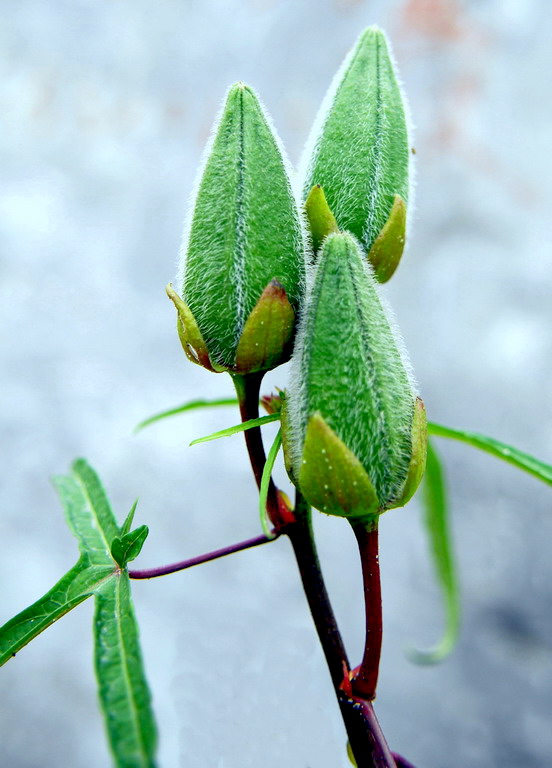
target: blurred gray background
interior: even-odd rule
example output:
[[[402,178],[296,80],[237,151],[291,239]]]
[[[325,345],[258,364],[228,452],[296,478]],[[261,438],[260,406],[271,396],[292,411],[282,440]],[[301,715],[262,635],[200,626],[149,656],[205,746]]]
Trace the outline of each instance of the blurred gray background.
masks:
[[[551,139],[552,3],[540,0],[21,0],[3,0],[0,33],[0,287],[1,381],[0,624],[42,594],[76,560],[76,549],[49,480],[82,454],[98,469],[121,519],[139,495],[137,522],[150,525],[151,535],[137,564],[146,568],[190,556],[258,533],[255,490],[240,437],[188,449],[190,439],[237,421],[232,409],[178,417],[134,437],[131,430],[142,417],[197,396],[231,396],[231,381],[189,364],[181,352],[164,286],[173,276],[187,201],[204,142],[227,85],[240,78],[258,88],[295,163],[331,76],[363,27],[376,22],[391,36],[416,125],[417,206],[408,254],[388,289],[432,420],[489,433],[552,462]],[[384,516],[381,533],[385,623],[384,649],[377,709],[390,744],[420,768],[542,768],[552,763],[552,494],[547,486],[467,447],[441,442],[451,492],[453,524],[463,589],[464,622],[460,645],[450,660],[433,669],[411,665],[404,651],[433,644],[441,632],[442,616],[417,502]],[[166,768],[346,768],[345,736],[288,545],[286,540],[162,580],[134,584],[135,602],[160,731],[160,765]],[[110,764],[96,701],[89,600],[45,633],[0,671],[0,765],[7,768],[96,768]],[[353,660],[360,661],[363,627],[358,564],[347,524],[320,516],[316,524],[329,587]],[[284,367],[270,375],[267,386],[286,383]]]

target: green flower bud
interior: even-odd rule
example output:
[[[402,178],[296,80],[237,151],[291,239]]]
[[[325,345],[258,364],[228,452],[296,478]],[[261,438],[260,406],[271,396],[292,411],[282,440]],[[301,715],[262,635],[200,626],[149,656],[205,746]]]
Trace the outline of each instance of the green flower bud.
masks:
[[[324,242],[297,335],[293,364],[293,381],[282,407],[282,437],[288,472],[309,503],[326,513],[344,516],[354,520],[368,519],[391,507],[402,506],[414,493],[422,477],[425,465],[426,427],[423,403],[416,395],[404,352],[382,304],[375,279],[354,237],[345,233],[329,235]]]
[[[302,223],[292,190],[283,151],[253,90],[239,82],[230,89],[205,159],[183,246],[180,285],[182,299],[174,290],[168,294],[177,307],[180,339],[189,358],[210,369],[244,373],[274,367],[289,358],[295,317],[303,293],[305,256]]]
[[[406,207],[409,201],[409,168],[411,156],[404,102],[386,37],[377,27],[370,27],[364,32],[336,75],[318,114],[303,159],[303,193],[305,200],[314,185],[321,185],[340,230],[346,230],[355,235],[372,259],[377,279],[382,283],[391,276],[401,257],[406,239]],[[396,212],[397,198],[401,201],[401,211]],[[371,251],[379,239],[376,251]]]

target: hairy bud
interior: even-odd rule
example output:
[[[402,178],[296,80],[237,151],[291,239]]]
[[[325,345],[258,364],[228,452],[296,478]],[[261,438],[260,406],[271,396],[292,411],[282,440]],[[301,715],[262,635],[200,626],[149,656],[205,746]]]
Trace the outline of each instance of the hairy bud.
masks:
[[[375,279],[354,238],[346,233],[327,236],[322,248],[298,333],[293,364],[293,382],[283,404],[282,425],[286,465],[294,482],[309,502],[322,511],[356,520],[372,517],[387,509],[404,504],[414,493],[422,477],[425,464],[426,436],[425,414],[422,401],[416,397],[404,354],[381,302]]]
[[[189,358],[211,370],[243,373],[275,367],[289,357],[295,318],[302,295],[304,280],[304,240],[300,216],[292,191],[282,150],[265,113],[252,89],[238,82],[230,89],[205,160],[197,189],[182,255],[180,295],[174,291],[168,292],[178,311],[179,334]]]
[[[372,261],[377,279],[382,282],[390,278],[402,255],[406,237],[406,207],[409,201],[409,179],[410,151],[404,100],[397,79],[386,36],[377,27],[369,27],[361,36],[338,72],[326,96],[312,131],[303,162],[303,195],[306,200],[314,185],[321,185],[339,228],[355,235]],[[397,199],[401,205],[397,212]]]

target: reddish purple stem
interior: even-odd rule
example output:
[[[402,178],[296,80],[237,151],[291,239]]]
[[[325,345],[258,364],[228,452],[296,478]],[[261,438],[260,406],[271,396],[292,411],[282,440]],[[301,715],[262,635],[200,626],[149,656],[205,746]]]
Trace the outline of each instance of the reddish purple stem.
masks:
[[[358,544],[362,568],[365,606],[366,630],[364,655],[360,666],[355,671],[352,683],[352,690],[355,695],[369,701],[375,699],[378,676],[382,642],[382,601],[379,560],[377,519],[372,526],[361,523],[352,525]]]
[[[274,541],[280,534],[276,531],[272,531],[272,536],[268,537],[263,534],[253,538],[216,550],[179,562],[151,569],[139,570],[129,570],[128,574],[131,579],[148,579],[166,575],[176,572],[241,551]]]

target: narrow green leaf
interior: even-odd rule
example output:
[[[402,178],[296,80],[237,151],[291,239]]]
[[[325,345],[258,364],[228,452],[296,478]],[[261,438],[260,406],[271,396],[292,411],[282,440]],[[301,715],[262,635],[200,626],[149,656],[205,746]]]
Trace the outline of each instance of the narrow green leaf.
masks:
[[[110,507],[106,494],[96,473],[82,458],[72,464],[72,475],[67,477],[56,477],[53,481],[62,502],[68,523],[78,541],[81,552],[86,552],[93,563],[102,564],[110,560],[110,549],[112,540],[119,535],[119,528]]]
[[[138,499],[136,499],[131,508],[120,530],[121,536],[124,536],[130,532],[138,502]]]
[[[102,584],[114,574],[114,565],[88,565],[89,559],[83,554],[73,568],[64,575],[51,590],[30,606],[23,610],[0,628],[0,667],[4,664],[39,634],[91,595]]]
[[[267,502],[268,490],[271,476],[277,455],[281,447],[282,443],[281,429],[279,429],[268,454],[263,471],[260,485],[259,498],[259,509],[261,525],[266,536],[270,539],[274,537],[271,533],[267,518],[266,508]]]
[[[95,634],[95,664],[101,702],[111,746],[118,768],[152,768],[155,764],[154,756],[157,738],[156,727],[151,706],[151,697],[145,677],[143,663],[139,644],[138,629],[132,605],[128,575],[123,572],[115,579],[106,584],[96,597]]]
[[[428,432],[434,436],[454,439],[471,445],[509,463],[547,483],[552,485],[552,466],[532,456],[493,438],[463,430],[457,430],[434,423],[428,422]]]
[[[139,554],[147,537],[149,530],[146,525],[142,525],[131,532],[126,534],[122,537],[116,537],[113,541],[111,547],[111,554],[121,568],[125,568],[127,563],[135,559]]]
[[[172,416],[192,410],[209,407],[232,406],[240,405],[237,399],[228,398],[224,399],[208,400],[201,399],[193,400],[176,407],[160,412],[140,422],[136,427],[134,431],[135,433],[152,424]]]
[[[435,663],[445,658],[453,649],[457,640],[460,624],[460,606],[458,582],[454,556],[452,548],[447,496],[445,479],[440,460],[431,442],[428,440],[426,473],[425,471],[423,500],[425,508],[425,525],[429,540],[435,570],[444,596],[446,624],[444,635],[438,644],[427,651],[414,651],[410,654],[413,660],[419,663]]]
[[[231,427],[194,440],[190,444],[190,446],[214,440],[223,437],[227,437],[240,432],[272,422],[280,420],[280,414],[278,413],[252,419]]]

